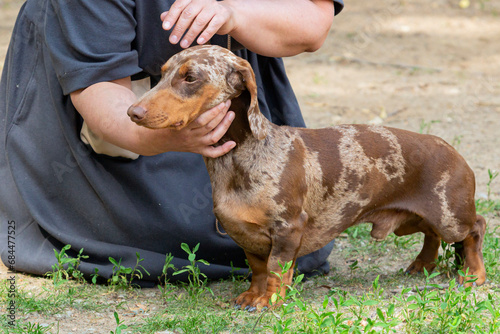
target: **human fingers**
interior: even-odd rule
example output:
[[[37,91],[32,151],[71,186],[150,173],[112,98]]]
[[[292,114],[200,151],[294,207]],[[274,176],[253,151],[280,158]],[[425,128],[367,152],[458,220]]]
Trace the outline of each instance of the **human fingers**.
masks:
[[[213,130],[202,135],[201,140],[202,143],[208,146],[214,145],[214,144],[218,143],[228,130],[231,124],[235,117],[234,112],[228,112],[223,118],[215,127]]]
[[[172,44],[176,44],[184,34],[192,25],[195,20],[204,7],[206,2],[215,1],[213,0],[176,0],[164,18],[163,27],[164,29],[168,30],[172,27],[174,27],[170,35],[169,40]],[[186,45],[184,41],[183,45]]]
[[[166,30],[170,30],[174,25],[185,8],[191,1],[192,0],[176,0],[171,6],[168,11],[164,12],[160,15],[160,18],[163,22],[162,27]]]
[[[205,1],[204,2],[203,6],[196,17],[193,20],[189,29],[183,37],[183,39],[180,44],[182,48],[186,48],[193,43],[196,38],[199,45],[203,44],[210,40],[216,33],[228,33],[231,29],[229,23],[231,20],[231,12],[228,7],[219,2],[211,0]]]
[[[163,23],[162,22],[162,27],[166,30],[168,30],[172,27],[170,26],[165,21],[164,23],[166,16],[167,18],[168,12],[169,11],[166,11],[160,14],[160,19]]]
[[[217,5],[220,10],[216,10],[214,14],[209,21],[205,24],[203,32],[201,28],[195,36],[199,35],[197,41],[198,44],[203,44],[210,40],[216,33],[224,34],[229,32],[231,29],[226,27],[231,20],[231,12],[227,10],[225,6],[217,4]],[[202,15],[200,13],[199,17]]]
[[[165,134],[169,137],[168,141],[170,144],[175,143],[173,150],[178,151],[182,151],[196,153],[212,157],[216,157],[225,154],[236,145],[228,145],[226,143],[218,146],[224,146],[224,148],[219,148],[213,151],[212,146],[218,143],[227,131],[231,123],[234,119],[234,112],[229,112],[213,130],[214,131],[204,132],[205,128],[190,129],[187,127],[177,131]]]
[[[229,141],[219,146],[207,146],[199,153],[206,157],[212,158],[216,158],[226,154],[236,146],[236,143],[233,141]]]
[[[201,136],[214,135],[213,131],[217,129],[219,125],[226,124],[228,118],[230,121],[228,127],[234,118],[234,112],[229,111],[225,112],[221,112],[214,118],[204,126],[202,127],[192,129],[192,134]],[[227,129],[222,133],[220,137],[215,140],[216,143],[220,138],[227,130]],[[210,145],[214,143],[208,143]]]
[[[206,28],[210,27],[214,24],[212,22],[217,15],[216,8],[217,8],[216,4],[214,5],[209,5],[205,7],[200,9],[197,16],[193,20],[188,30],[185,34],[180,44],[184,48],[189,47],[202,31],[206,31]],[[203,44],[211,38],[211,36],[207,38],[206,36],[202,38],[201,37],[197,39],[198,44]],[[219,26],[214,33],[218,30]],[[210,28],[212,30],[214,29]]]
[[[210,109],[199,116],[188,125],[189,128],[194,129],[204,128],[215,119],[222,114],[222,118],[226,114],[232,101],[227,101],[220,104]]]
[[[160,17],[163,22],[163,28],[169,31],[175,24],[175,27],[171,34],[169,39],[171,43],[176,44],[182,38],[180,43],[181,47],[186,48],[190,46],[198,36],[197,43],[204,44],[217,33],[225,34],[230,32],[232,24],[232,12],[229,6],[224,5],[224,3],[213,0],[177,0],[169,11],[162,13]]]

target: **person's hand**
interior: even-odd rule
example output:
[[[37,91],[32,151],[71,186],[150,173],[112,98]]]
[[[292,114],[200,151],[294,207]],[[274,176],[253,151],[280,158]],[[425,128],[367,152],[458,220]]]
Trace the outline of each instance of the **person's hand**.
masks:
[[[234,112],[229,111],[230,101],[227,101],[205,112],[185,127],[179,130],[166,129],[164,130],[152,130],[164,132],[155,139],[160,142],[159,148],[160,152],[166,150],[160,147],[165,144],[168,145],[168,151],[179,151],[197,153],[207,157],[214,158],[219,157],[227,153],[237,145],[234,141],[228,141],[219,146],[214,146],[225,134],[234,119]]]
[[[203,44],[210,40],[214,34],[227,34],[234,28],[233,17],[233,13],[230,7],[226,5],[224,1],[220,2],[215,0],[176,0],[169,10],[161,14],[161,18],[164,30],[169,30],[174,27],[169,39],[172,44],[177,44],[182,36],[183,38],[179,45],[184,48],[189,47],[197,37],[197,44]]]

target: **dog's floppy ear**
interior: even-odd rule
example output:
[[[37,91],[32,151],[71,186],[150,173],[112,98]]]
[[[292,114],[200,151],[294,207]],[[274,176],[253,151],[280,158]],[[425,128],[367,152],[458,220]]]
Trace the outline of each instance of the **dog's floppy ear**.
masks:
[[[242,90],[247,89],[250,94],[250,105],[247,114],[248,119],[251,131],[254,137],[260,140],[264,139],[267,135],[267,120],[260,111],[258,104],[257,91],[257,87],[255,79],[255,76],[250,64],[245,59],[239,59],[233,63],[235,71],[238,75],[236,77],[232,75],[232,84],[235,89]]]

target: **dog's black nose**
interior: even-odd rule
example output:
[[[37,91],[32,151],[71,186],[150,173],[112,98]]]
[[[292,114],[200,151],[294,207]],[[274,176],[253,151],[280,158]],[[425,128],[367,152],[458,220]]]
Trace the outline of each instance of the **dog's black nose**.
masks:
[[[147,112],[147,110],[140,106],[139,106],[134,105],[130,106],[127,113],[129,117],[130,117],[132,121],[137,123],[144,119],[145,116]]]

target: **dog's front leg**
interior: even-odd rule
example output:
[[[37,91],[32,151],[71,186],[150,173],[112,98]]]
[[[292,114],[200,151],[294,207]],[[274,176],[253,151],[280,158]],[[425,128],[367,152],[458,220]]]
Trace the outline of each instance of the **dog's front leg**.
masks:
[[[305,223],[307,220],[307,214],[304,211],[294,218],[286,220],[285,222],[276,222],[272,229],[271,238],[272,245],[269,257],[265,260],[252,254],[247,254],[248,260],[253,272],[251,287],[237,298],[236,304],[244,308],[251,310],[260,310],[265,307],[269,307],[269,302],[274,293],[278,294],[282,298],[278,298],[276,304],[280,304],[285,298],[287,286],[292,285],[293,271],[298,251],[300,247]],[[291,261],[292,261],[291,269],[282,274],[282,266]]]
[[[235,301],[235,305],[239,308],[246,309],[253,312],[256,308],[254,305],[254,301],[258,299],[260,296],[264,295],[267,289],[267,280],[268,276],[267,269],[267,264],[268,258],[264,257],[245,251],[246,256],[250,267],[252,271],[252,277],[251,284],[249,289],[243,293],[239,295]]]

